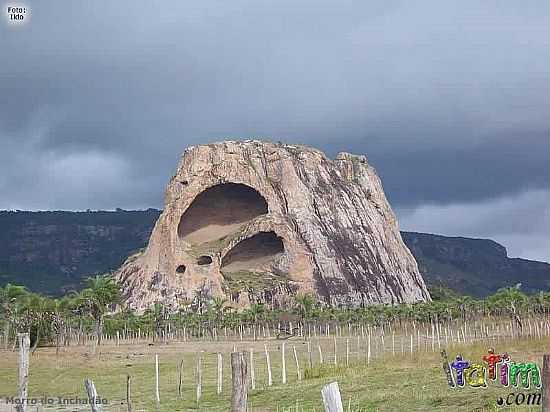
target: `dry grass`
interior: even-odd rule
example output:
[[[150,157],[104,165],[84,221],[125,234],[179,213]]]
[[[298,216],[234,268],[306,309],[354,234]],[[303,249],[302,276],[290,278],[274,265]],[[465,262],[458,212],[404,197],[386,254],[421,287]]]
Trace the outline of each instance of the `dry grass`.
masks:
[[[358,352],[355,338],[350,339],[350,366],[345,368],[345,337],[338,340],[338,368],[329,368],[326,364],[334,364],[332,337],[321,341],[325,363],[322,372],[309,379],[298,381],[292,348],[296,347],[301,364],[302,376],[308,361],[307,348],[305,341],[291,340],[286,342],[287,385],[281,385],[281,341],[271,340],[252,342],[184,342],[171,344],[115,346],[109,345],[102,347],[100,355],[92,356],[88,347],[73,347],[65,349],[57,361],[54,348],[40,348],[31,360],[30,385],[30,397],[56,396],[85,398],[84,379],[88,377],[95,381],[99,394],[110,401],[108,411],[125,411],[126,374],[132,375],[132,384],[134,411],[154,411],[154,354],[160,354],[160,390],[162,411],[227,411],[230,404],[230,377],[229,354],[235,344],[239,351],[254,348],[257,388],[249,397],[252,411],[321,411],[320,389],[326,383],[338,380],[346,410],[361,411],[497,411],[496,398],[519,390],[490,383],[487,389],[452,389],[446,384],[438,352],[424,352],[392,356],[391,350],[375,356],[367,367],[365,341],[361,340]],[[550,338],[516,341],[497,344],[496,351],[510,353],[513,360],[534,361],[541,365],[543,353],[550,353]],[[0,397],[12,396],[16,393],[17,353],[3,351],[0,361]],[[469,346],[458,346],[448,349],[449,357],[461,352],[467,359],[479,361],[487,349],[488,343]],[[199,353],[203,360],[203,397],[197,405],[195,394],[195,363]],[[216,352],[224,352],[224,389],[221,397],[216,394]],[[274,387],[267,387],[264,342],[268,346],[273,366]],[[177,397],[178,367],[180,359],[184,359],[184,376],[183,399]],[[540,411],[540,407],[521,406],[516,408],[508,407],[507,411]],[[314,364],[318,363],[317,339],[312,341],[312,355]]]

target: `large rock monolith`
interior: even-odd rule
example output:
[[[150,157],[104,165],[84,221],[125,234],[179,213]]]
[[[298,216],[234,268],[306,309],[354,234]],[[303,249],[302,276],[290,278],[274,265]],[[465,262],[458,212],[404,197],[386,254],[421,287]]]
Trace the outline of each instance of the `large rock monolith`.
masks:
[[[156,302],[162,302],[172,307],[185,304],[200,304],[216,296],[224,296],[237,306],[246,306],[254,302],[283,307],[296,293],[311,293],[328,304],[356,306],[363,304],[413,302],[429,300],[429,295],[414,258],[402,241],[396,218],[386,198],[379,177],[364,157],[341,152],[333,161],[319,150],[303,146],[251,140],[247,141],[230,141],[189,147],[184,152],[177,169],[166,190],[164,210],[157,222],[145,250],[128,258],[116,275],[122,285],[127,304],[133,309],[142,310]]]

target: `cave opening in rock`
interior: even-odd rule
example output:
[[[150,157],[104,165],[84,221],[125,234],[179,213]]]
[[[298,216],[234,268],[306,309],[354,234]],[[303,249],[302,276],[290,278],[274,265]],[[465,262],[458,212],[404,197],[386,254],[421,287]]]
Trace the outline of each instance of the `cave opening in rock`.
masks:
[[[268,269],[284,251],[284,245],[282,239],[272,231],[268,232],[260,232],[255,235],[240,242],[229,251],[222,259],[221,270],[224,272],[230,272],[262,270]]]
[[[197,196],[181,217],[178,228],[178,235],[189,243],[198,244],[213,241],[236,231],[242,224],[268,212],[268,206],[266,200],[254,189],[244,184],[230,183],[225,183],[208,188]]]
[[[197,260],[197,264],[200,265],[208,265],[212,263],[212,259],[211,256],[205,255],[204,256],[200,256]]]
[[[180,274],[184,274],[186,270],[186,266],[184,265],[179,265],[176,269],[176,273]]]

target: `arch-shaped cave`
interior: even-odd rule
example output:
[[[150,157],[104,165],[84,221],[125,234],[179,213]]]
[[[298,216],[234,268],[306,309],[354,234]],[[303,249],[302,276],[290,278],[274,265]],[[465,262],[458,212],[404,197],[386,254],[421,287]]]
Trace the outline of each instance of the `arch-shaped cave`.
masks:
[[[184,274],[186,270],[186,266],[182,264],[183,265],[179,265],[176,269],[176,273],[180,274]]]
[[[198,265],[208,265],[212,263],[212,257],[207,255],[203,255],[198,257],[197,262]]]
[[[224,272],[231,272],[261,270],[265,268],[275,261],[284,251],[284,245],[281,237],[277,236],[272,230],[268,232],[260,232],[249,238],[243,240],[233,247],[222,259],[221,270]]]
[[[234,183],[224,183],[209,188],[199,193],[181,217],[178,227],[178,235],[183,239],[191,243],[198,244],[216,240],[236,231],[242,224],[268,212],[268,206],[266,201],[260,193],[247,185]]]

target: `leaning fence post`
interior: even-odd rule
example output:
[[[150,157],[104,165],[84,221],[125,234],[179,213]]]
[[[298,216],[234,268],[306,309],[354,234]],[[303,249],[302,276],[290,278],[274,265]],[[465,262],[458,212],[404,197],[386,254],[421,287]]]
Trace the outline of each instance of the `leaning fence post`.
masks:
[[[231,412],[246,412],[247,408],[247,383],[248,377],[246,361],[242,353],[234,352],[231,355],[232,377],[232,405]]]
[[[296,348],[293,344],[293,352],[296,366],[297,380],[300,381],[301,379],[301,374],[300,369],[299,362],[297,354]]]
[[[17,337],[19,342],[19,371],[18,392],[18,396],[21,402],[16,407],[17,412],[25,412],[26,410],[28,391],[28,380],[29,360],[29,356],[30,338],[29,333],[18,333]]]
[[[543,358],[542,384],[543,399],[542,406],[542,412],[550,412],[550,355],[544,355]]]
[[[324,386],[321,391],[325,412],[344,412],[343,406],[340,393],[339,387],[337,382],[333,382]]]
[[[101,403],[97,401],[99,397],[98,395],[93,381],[89,379],[85,379],[85,385],[90,405],[91,409],[92,412],[101,412]]]

